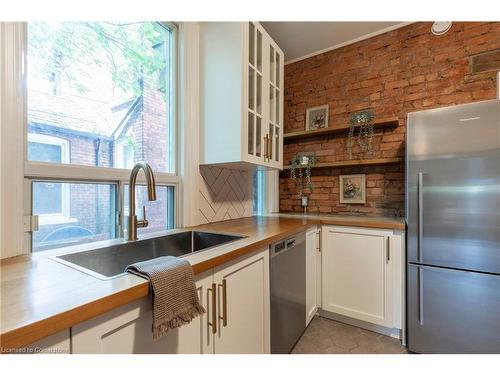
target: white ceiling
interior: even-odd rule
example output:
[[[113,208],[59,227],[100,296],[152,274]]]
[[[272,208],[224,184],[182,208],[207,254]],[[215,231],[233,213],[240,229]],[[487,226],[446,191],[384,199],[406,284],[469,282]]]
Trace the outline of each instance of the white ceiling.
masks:
[[[285,55],[285,62],[288,63],[339,47],[407,25],[409,23],[395,22],[261,22],[262,25],[283,51]]]

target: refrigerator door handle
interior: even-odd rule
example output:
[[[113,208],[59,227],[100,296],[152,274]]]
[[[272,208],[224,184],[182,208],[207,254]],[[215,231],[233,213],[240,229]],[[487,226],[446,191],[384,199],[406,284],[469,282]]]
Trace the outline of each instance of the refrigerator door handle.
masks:
[[[417,227],[417,258],[419,262],[423,262],[423,173],[419,171],[418,176],[418,183],[417,188],[418,192],[417,199],[418,220]]]
[[[423,308],[423,273],[424,269],[420,266],[418,269],[418,321],[420,325],[424,325]]]

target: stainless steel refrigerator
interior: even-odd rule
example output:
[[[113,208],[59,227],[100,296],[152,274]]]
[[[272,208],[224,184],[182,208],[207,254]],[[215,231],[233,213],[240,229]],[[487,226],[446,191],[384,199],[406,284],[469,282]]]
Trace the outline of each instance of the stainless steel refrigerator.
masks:
[[[408,226],[407,249],[407,341],[410,351],[421,353],[500,353],[500,100],[487,101],[417,112],[408,114],[406,186],[406,217]]]

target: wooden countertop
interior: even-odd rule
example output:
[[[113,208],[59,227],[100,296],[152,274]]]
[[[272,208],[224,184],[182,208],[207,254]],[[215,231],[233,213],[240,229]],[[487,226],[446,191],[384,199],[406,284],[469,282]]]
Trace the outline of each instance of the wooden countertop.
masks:
[[[148,281],[136,276],[128,274],[114,279],[103,281],[53,260],[43,254],[34,254],[6,259],[0,262],[1,286],[0,347],[7,348],[21,347],[51,335],[149,294]],[[380,227],[392,222],[395,230],[405,228],[393,220],[385,221],[367,220],[351,217],[344,219],[331,216],[276,215],[276,216],[258,216],[208,224],[190,228],[189,230],[205,230],[239,234],[247,236],[241,240],[184,257],[192,264],[195,275],[248,253],[266,247],[272,243],[319,224],[329,224]]]
[[[324,215],[310,214],[306,215],[298,213],[279,213],[281,214],[272,215],[284,218],[299,218],[319,221],[323,225],[334,225],[345,226],[360,227],[384,229],[405,230],[406,227],[404,218],[398,217],[369,216],[351,215]]]

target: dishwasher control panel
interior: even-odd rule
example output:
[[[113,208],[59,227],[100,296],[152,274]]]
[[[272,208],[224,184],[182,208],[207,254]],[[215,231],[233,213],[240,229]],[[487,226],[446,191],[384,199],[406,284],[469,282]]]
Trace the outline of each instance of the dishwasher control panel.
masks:
[[[278,253],[286,248],[285,241],[284,241],[277,243],[272,246],[272,250],[274,254]]]

